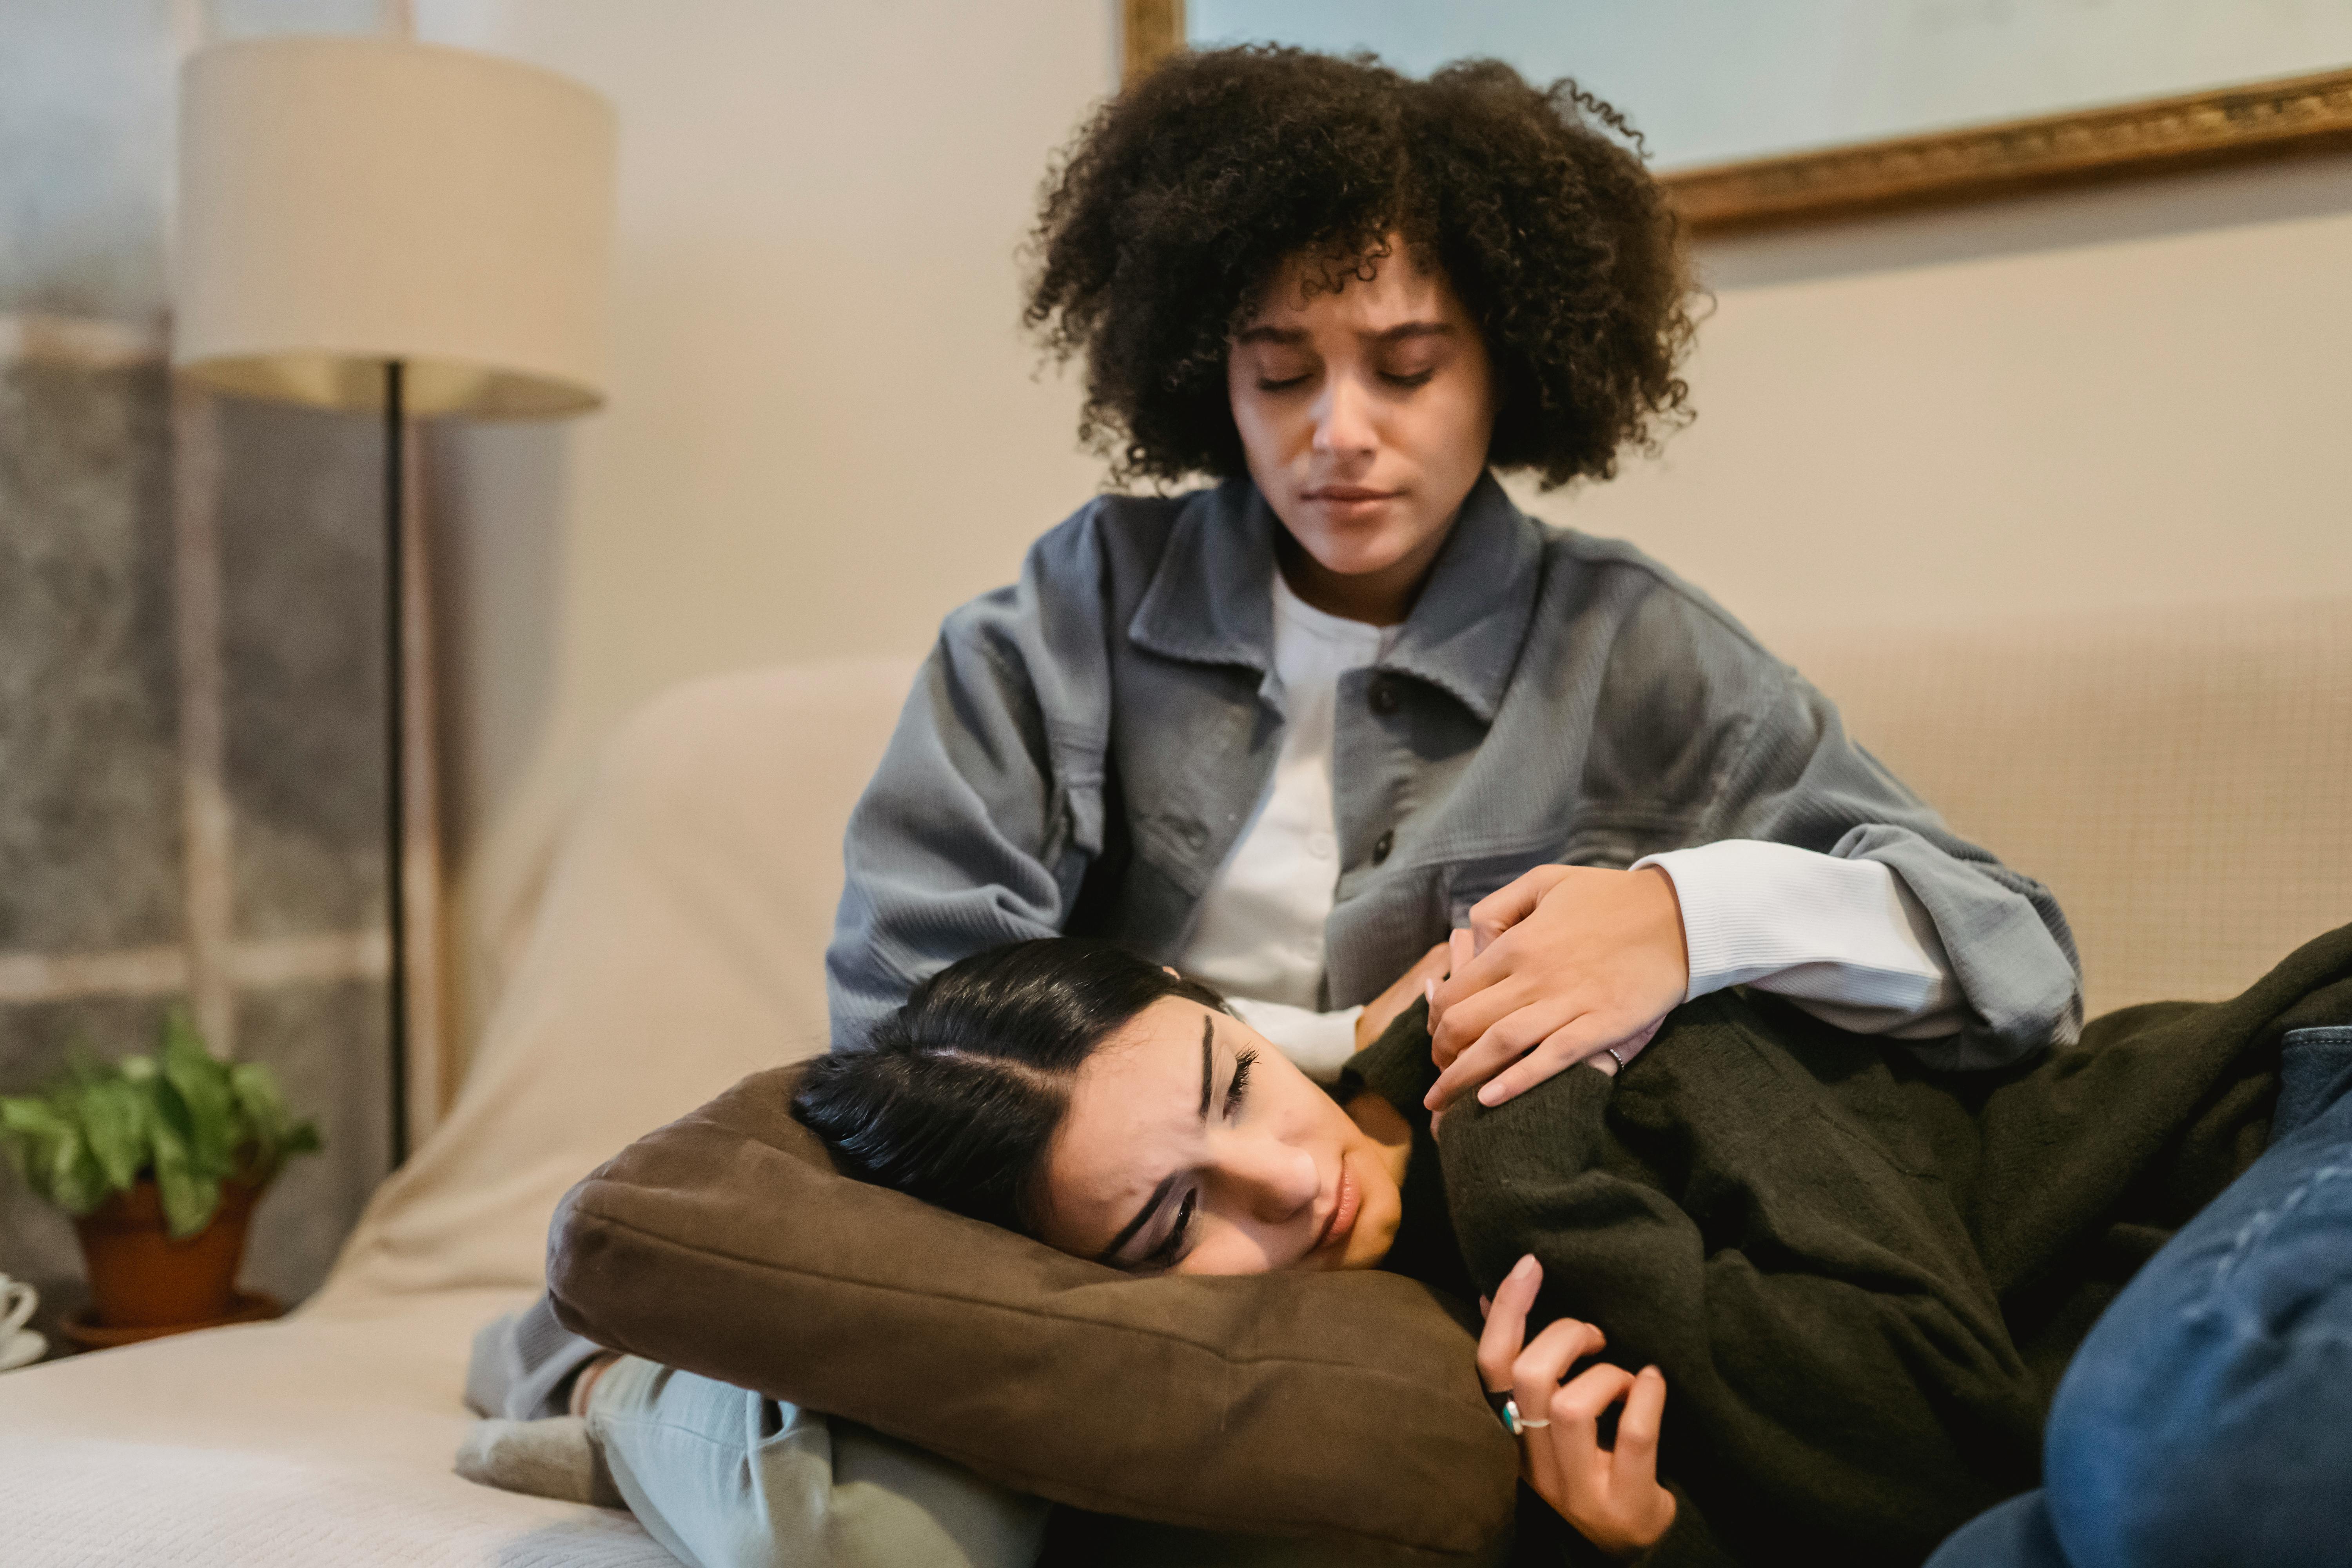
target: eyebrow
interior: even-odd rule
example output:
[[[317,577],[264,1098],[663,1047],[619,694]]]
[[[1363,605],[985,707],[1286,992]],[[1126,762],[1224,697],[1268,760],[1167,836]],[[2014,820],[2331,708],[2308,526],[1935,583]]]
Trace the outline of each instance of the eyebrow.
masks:
[[[1097,1256],[1096,1261],[1113,1265],[1118,1254],[1134,1239],[1164,1204],[1182,1173],[1174,1171],[1161,1180],[1135,1215]],[[1201,1043],[1202,1061],[1202,1085],[1198,1116],[1205,1123],[1213,1089],[1213,1014],[1205,1014]]]
[[[1454,329],[1447,323],[1433,321],[1415,321],[1398,324],[1376,333],[1363,334],[1382,344],[1391,344],[1423,337],[1454,335]],[[1249,327],[1235,336],[1235,343],[1244,345],[1263,342],[1294,346],[1307,341],[1309,334],[1303,329],[1260,324]]]
[[[1206,1121],[1211,1100],[1213,1069],[1213,1015],[1204,1013],[1201,1048],[1202,1058],[1201,1096],[1197,1114],[1199,1121]]]

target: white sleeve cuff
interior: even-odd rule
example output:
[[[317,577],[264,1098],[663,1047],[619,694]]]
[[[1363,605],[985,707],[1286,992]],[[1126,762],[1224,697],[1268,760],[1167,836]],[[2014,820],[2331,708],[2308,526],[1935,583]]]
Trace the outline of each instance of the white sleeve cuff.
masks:
[[[1327,1085],[1336,1081],[1343,1066],[1355,1053],[1355,1024],[1362,1010],[1360,1006],[1326,1013],[1285,1004],[1234,996],[1227,1004],[1235,1016],[1278,1048],[1311,1079]]]
[[[1643,858],[1633,868],[1656,865],[1673,879],[1681,907],[1690,972],[1686,1001],[1738,984],[1774,992],[1841,1028],[1916,1038],[1953,1032],[1962,1023],[1962,997],[1934,921],[1892,868],[1877,860],[1841,858],[1784,845],[1751,840],[1728,840]]]

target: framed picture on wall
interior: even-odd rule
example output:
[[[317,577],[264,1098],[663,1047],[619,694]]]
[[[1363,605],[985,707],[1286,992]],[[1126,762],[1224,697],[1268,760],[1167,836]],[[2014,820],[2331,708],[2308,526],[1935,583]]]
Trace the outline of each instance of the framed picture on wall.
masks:
[[[2018,5],[2007,0],[1484,0],[1477,5],[1435,5],[1422,0],[1124,0],[1124,58],[1130,78],[1179,48],[1269,41],[1335,52],[1368,50],[1416,75],[1465,55],[1502,58],[1536,81],[1569,77],[1628,114],[1685,217],[1702,232],[1720,232],[1962,201],[2246,161],[2352,148],[2352,0],[2142,0]]]

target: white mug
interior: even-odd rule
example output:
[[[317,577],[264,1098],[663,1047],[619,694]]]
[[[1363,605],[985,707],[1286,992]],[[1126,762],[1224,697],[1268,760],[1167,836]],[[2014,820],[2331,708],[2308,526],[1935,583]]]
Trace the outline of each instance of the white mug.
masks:
[[[5,1347],[28,1321],[37,1306],[38,1297],[34,1286],[26,1282],[14,1280],[5,1273],[0,1273],[0,1347]]]
[[[48,1348],[45,1336],[24,1327],[37,1304],[37,1293],[29,1283],[13,1280],[0,1273],[0,1373],[40,1360]]]

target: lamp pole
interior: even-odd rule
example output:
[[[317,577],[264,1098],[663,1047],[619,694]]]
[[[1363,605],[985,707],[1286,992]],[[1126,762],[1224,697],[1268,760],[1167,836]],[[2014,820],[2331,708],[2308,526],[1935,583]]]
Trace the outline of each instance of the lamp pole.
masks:
[[[394,359],[384,365],[385,641],[387,766],[386,793],[386,870],[389,990],[390,1161],[396,1170],[408,1153],[407,1041],[405,742],[404,558],[404,552],[405,428],[403,362]]]

